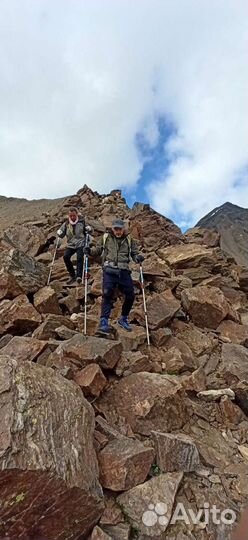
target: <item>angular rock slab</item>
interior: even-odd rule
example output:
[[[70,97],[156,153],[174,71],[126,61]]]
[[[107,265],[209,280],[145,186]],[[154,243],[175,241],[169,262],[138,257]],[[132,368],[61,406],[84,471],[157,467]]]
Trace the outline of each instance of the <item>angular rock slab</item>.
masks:
[[[73,383],[64,379],[49,369],[26,362],[20,364],[6,356],[0,356],[0,405],[2,413],[0,419],[1,438],[0,443],[0,537],[16,540],[20,538],[45,538],[52,540],[78,539],[81,535],[86,536],[97,522],[103,509],[101,490],[98,480],[98,469],[93,445],[94,413],[88,402],[84,399],[80,389]]]
[[[121,342],[123,347],[123,351],[137,351],[138,348],[145,343],[146,339],[146,332],[144,328],[140,326],[135,325],[131,325],[132,329],[132,332],[128,332],[120,327],[121,326],[117,325],[115,327],[117,331],[118,338]]]
[[[11,247],[14,247],[27,254],[34,257],[39,253],[41,249],[46,243],[46,237],[44,233],[41,228],[34,225],[22,225],[15,225],[15,227],[10,227],[4,231],[4,240],[9,243]]]
[[[97,364],[91,364],[83,369],[77,372],[74,376],[74,380],[82,389],[85,396],[90,395],[98,397],[103,390],[107,383],[107,380],[104,375],[99,365]]]
[[[221,290],[216,287],[197,286],[191,289],[187,289],[182,292],[181,298],[184,309],[188,312],[194,323],[198,326],[216,329],[221,322],[228,314],[230,310],[230,306]]]
[[[34,330],[38,326],[42,319],[40,314],[36,310],[25,295],[21,295],[12,300],[3,300],[0,304],[0,336],[6,333],[15,333],[21,335]]]
[[[100,481],[102,486],[113,491],[123,491],[131,488],[138,484],[144,482],[148,474],[154,458],[154,449],[151,447],[146,447],[140,442],[136,440],[127,438],[121,438],[123,439],[110,441],[98,455],[98,459],[100,474]]]
[[[244,345],[248,344],[248,325],[240,324],[238,324],[233,321],[229,320],[225,320],[219,325],[217,330],[221,333],[221,338],[224,338],[234,344],[237,344]]]
[[[34,298],[34,305],[37,310],[41,313],[61,314],[61,311],[58,300],[57,295],[53,288],[49,286],[47,286],[40,289],[35,293]]]
[[[158,251],[158,255],[164,260],[173,268],[181,269],[190,268],[195,268],[200,266],[204,266],[210,267],[214,266],[215,261],[214,256],[214,251],[198,244],[191,243],[189,244],[181,244],[174,246],[170,246],[165,248]]]
[[[92,532],[91,537],[90,535],[90,540],[111,540],[111,537],[100,528],[101,527],[96,526]]]
[[[198,467],[200,462],[199,455],[197,448],[193,441],[188,437],[183,434],[175,434],[175,435],[167,433],[153,432],[152,435],[155,442],[156,456],[156,462],[162,472],[171,472],[180,471],[189,472],[193,471]]]
[[[86,337],[82,335],[77,335],[72,338],[62,343],[61,344],[48,360],[48,364],[50,367],[57,366],[55,367],[61,366],[62,368],[64,362],[68,362],[82,368],[87,366],[88,364],[95,363],[99,364],[103,369],[110,369],[114,368],[121,356],[122,348],[122,344],[118,341],[114,341],[90,336]]]
[[[132,525],[142,533],[152,538],[160,537],[167,529],[172,513],[175,498],[183,476],[182,472],[171,473],[163,474],[135,487],[118,497],[117,501],[120,505],[127,516]]]
[[[224,379],[229,386],[233,385],[241,381],[248,381],[248,349],[241,345],[233,344],[223,344],[222,349],[221,358],[222,362],[221,367],[221,374]]]
[[[3,270],[1,270],[0,275],[0,300],[7,299],[12,299],[21,294],[23,294],[23,290],[17,282],[15,277],[7,272]]]
[[[153,373],[142,372],[128,375],[106,393],[97,401],[96,406],[105,416],[108,421],[113,423],[119,418],[124,418],[134,431],[148,436],[152,430],[169,432],[174,429],[179,429],[186,423],[189,418],[189,412],[184,391],[179,384],[175,381],[174,377],[160,375]]]
[[[17,249],[12,249],[9,251],[5,251],[0,254],[0,267],[6,272],[14,277],[17,283],[25,294],[30,293],[35,293],[40,288],[46,285],[48,277],[49,271],[48,267],[22,252]]]
[[[8,343],[8,344],[1,349],[1,355],[5,355],[9,356],[13,359],[21,361],[35,361],[38,356],[42,353],[47,346],[47,342],[43,341],[30,337],[18,336],[14,336]]]
[[[174,316],[181,306],[179,301],[174,297],[170,289],[168,289],[160,294],[155,294],[147,300],[147,308],[149,327],[151,330],[155,330],[159,328],[164,327]],[[135,312],[135,316],[144,327],[145,323],[144,314],[142,310],[142,312]]]
[[[33,336],[38,339],[44,340],[48,340],[51,338],[57,339],[57,334],[56,329],[62,325],[72,330],[74,329],[74,324],[69,318],[62,315],[49,314],[38,328],[34,331]]]

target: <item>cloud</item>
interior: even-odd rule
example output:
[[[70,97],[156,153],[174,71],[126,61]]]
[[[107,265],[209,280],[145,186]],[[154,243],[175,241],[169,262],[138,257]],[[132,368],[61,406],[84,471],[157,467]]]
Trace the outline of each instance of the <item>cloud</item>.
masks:
[[[155,208],[186,223],[192,223],[211,208],[228,199],[244,204],[247,193],[248,131],[247,4],[244,0],[136,0],[90,0],[35,0],[2,0],[0,18],[1,27],[0,50],[0,193],[13,196],[52,197],[73,193],[85,183],[102,192],[119,186],[135,192],[148,156],[141,153],[137,144],[138,133],[152,152],[159,143],[159,118],[168,118],[174,128],[162,151],[170,164],[150,180],[147,190],[149,200]]]

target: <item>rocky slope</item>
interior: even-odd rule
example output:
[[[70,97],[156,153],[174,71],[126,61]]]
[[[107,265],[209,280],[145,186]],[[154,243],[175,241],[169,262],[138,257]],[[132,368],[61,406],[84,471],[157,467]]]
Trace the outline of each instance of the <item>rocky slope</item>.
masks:
[[[130,211],[118,190],[102,197],[85,186],[76,196],[67,199],[38,224],[30,222],[9,228],[0,243],[0,397],[1,404],[0,435],[0,538],[28,540],[224,540],[231,538],[230,511],[238,516],[242,505],[248,503],[248,274],[219,248],[219,235],[209,230],[196,231],[184,236],[174,224],[145,205],[138,204]],[[137,295],[131,318],[133,333],[126,333],[114,325],[122,300],[117,296],[113,314],[113,324],[116,329],[115,341],[94,338],[101,302],[101,270],[97,261],[90,261],[88,336],[83,335],[84,287],[66,287],[67,277],[62,258],[63,246],[59,248],[49,288],[46,283],[54,247],[55,233],[71,204],[77,205],[94,229],[94,236],[101,235],[116,214],[126,219],[145,256],[144,270],[151,341],[151,347],[147,346],[141,291],[137,266],[133,264],[132,273]],[[222,514],[222,521],[207,519],[207,510],[215,505]]]
[[[248,209],[243,208],[228,202],[215,209],[199,221],[196,226],[197,227],[208,229],[216,229],[220,234],[220,245],[222,249],[230,255],[234,257],[237,263],[243,265],[248,266]]]

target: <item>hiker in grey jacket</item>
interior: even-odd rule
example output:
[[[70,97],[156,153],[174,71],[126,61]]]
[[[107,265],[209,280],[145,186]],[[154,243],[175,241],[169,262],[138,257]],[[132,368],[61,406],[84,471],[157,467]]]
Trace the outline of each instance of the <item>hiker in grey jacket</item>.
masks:
[[[64,254],[64,261],[67,269],[70,275],[70,278],[68,282],[69,285],[74,283],[77,279],[78,284],[82,280],[83,264],[84,250],[86,231],[85,221],[83,217],[79,215],[76,208],[73,207],[69,209],[68,218],[57,232],[57,235],[61,238],[67,237],[67,245]],[[72,263],[71,258],[76,252],[77,256],[77,261],[76,274],[74,268]]]
[[[128,321],[128,317],[134,301],[134,288],[131,275],[129,268],[130,261],[133,260],[137,263],[141,263],[144,259],[143,255],[139,254],[138,248],[135,241],[125,231],[125,226],[123,220],[118,218],[113,221],[111,232],[104,234],[95,247],[87,247],[83,250],[86,255],[97,256],[101,256],[103,265],[103,292],[101,314],[99,331],[103,333],[109,333],[111,330],[108,321],[113,305],[113,296],[117,286],[124,295],[124,302],[122,308],[122,314],[117,323],[127,331],[131,331],[132,329]]]

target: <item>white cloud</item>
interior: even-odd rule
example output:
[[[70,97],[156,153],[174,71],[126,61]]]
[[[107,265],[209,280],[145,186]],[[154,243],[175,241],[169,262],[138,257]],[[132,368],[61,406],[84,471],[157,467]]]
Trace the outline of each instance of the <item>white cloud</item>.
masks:
[[[194,221],[204,213],[228,198],[245,206],[248,193],[247,182],[237,182],[237,175],[248,163],[248,101],[247,32],[248,8],[246,0],[136,0],[52,0],[2,0],[0,15],[1,32],[0,46],[0,194],[33,197],[50,197],[73,193],[85,183],[102,192],[118,186],[134,187],[142,169],[143,161],[135,146],[135,135],[141,130],[152,148],[158,142],[158,131],[155,120],[158,115],[169,115],[178,131],[164,149],[172,159],[170,169],[158,179],[151,179],[149,194],[153,206],[168,215],[181,212],[183,221]]]

